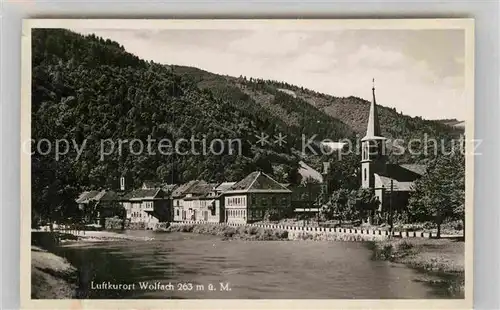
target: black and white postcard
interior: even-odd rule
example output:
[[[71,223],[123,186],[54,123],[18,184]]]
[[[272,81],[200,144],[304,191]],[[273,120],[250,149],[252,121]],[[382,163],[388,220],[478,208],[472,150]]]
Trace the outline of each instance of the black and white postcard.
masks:
[[[146,309],[161,308],[204,309],[306,308],[437,309],[466,309],[472,307],[472,269],[473,163],[480,141],[474,139],[474,22],[470,19],[287,20],[77,20],[37,19],[24,21],[22,70],[21,191],[22,198],[21,290],[24,308]]]

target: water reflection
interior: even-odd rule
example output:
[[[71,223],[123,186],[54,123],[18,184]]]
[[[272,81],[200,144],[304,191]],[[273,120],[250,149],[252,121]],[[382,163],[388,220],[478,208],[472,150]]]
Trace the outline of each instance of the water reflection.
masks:
[[[172,298],[247,298],[252,299],[267,298],[318,298],[322,299],[359,298],[365,299],[380,298],[432,298],[439,297],[430,287],[416,281],[421,276],[413,270],[386,262],[369,260],[372,252],[361,243],[339,242],[296,242],[222,241],[219,237],[177,233],[158,233],[137,231],[129,233],[154,235],[153,241],[127,241],[82,243],[68,244],[58,250],[80,270],[79,298],[153,298],[157,299]],[[136,283],[135,290],[104,290],[92,289],[92,283],[109,282],[114,283]],[[139,289],[139,282],[162,285],[174,284],[175,290],[155,289]],[[209,290],[211,284],[215,290]]]

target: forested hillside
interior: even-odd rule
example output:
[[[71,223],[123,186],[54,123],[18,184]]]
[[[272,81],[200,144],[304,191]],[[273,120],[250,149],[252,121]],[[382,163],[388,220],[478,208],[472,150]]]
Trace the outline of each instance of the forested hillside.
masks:
[[[223,87],[199,88],[193,75],[178,73],[172,67],[143,61],[125,51],[119,44],[93,36],[85,37],[67,30],[53,29],[38,29],[33,31],[32,120],[32,134],[35,141],[45,138],[50,140],[63,139],[74,140],[79,146],[86,140],[85,150],[78,161],[69,161],[76,158],[76,153],[70,153],[57,163],[49,160],[50,156],[33,156],[33,175],[38,176],[43,171],[53,171],[53,167],[64,167],[64,175],[84,187],[114,187],[122,173],[132,177],[130,186],[138,186],[142,180],[148,179],[169,182],[183,182],[197,178],[209,181],[238,180],[257,168],[270,173],[280,171],[279,179],[288,182],[297,182],[298,157],[293,149],[300,149],[302,132],[309,136],[316,134],[322,138],[340,139],[353,134],[352,130],[340,121],[334,120],[305,102],[290,101],[289,96],[277,96],[273,100],[274,109],[257,104],[251,97],[237,88]],[[153,139],[189,139],[192,135],[200,139],[242,139],[242,156],[229,155],[226,151],[222,156],[208,155],[131,155],[125,147],[123,154],[113,154],[100,161],[100,141],[104,139],[139,139],[145,142],[149,136]],[[285,145],[270,144],[262,146],[255,141],[262,132],[271,137],[280,132],[287,136]]]
[[[301,121],[287,115],[284,111],[289,108],[288,112],[292,115],[301,115],[297,106],[304,102],[322,111],[329,117],[326,122],[332,122],[338,126],[346,126],[361,138],[365,135],[370,105],[369,101],[356,97],[336,97],[321,93],[301,87],[278,81],[248,78],[240,76],[239,78],[218,75],[195,68],[175,66],[175,70],[197,82],[198,86],[203,89],[215,89],[229,98],[232,92],[241,95],[241,91],[271,113],[282,115],[283,120],[297,124]],[[383,135],[389,139],[400,139],[407,141],[414,139],[422,139],[426,133],[429,138],[442,139],[446,141],[463,133],[463,129],[438,120],[426,120],[420,117],[410,117],[392,108],[383,107],[383,98],[377,98],[378,110],[380,123]],[[400,158],[393,158],[394,160],[406,162],[418,162],[425,158],[410,156],[406,154]],[[323,123],[324,115],[317,119]],[[318,121],[308,124],[314,127]],[[238,88],[240,92],[235,92]]]
[[[302,133],[307,138],[317,135],[317,141],[324,139],[339,140],[345,138],[354,139],[356,133],[362,133],[366,125],[369,103],[359,98],[336,98],[281,82],[217,75],[194,68],[164,65],[144,61],[126,51],[118,43],[93,36],[83,36],[63,29],[34,29],[32,39],[32,137],[35,141],[65,139],[80,146],[86,141],[82,155],[76,160],[77,152],[71,147],[69,153],[56,161],[54,156],[42,156],[36,151],[32,158],[32,180],[34,205],[45,208],[48,203],[64,205],[84,188],[116,188],[120,175],[128,175],[128,187],[138,186],[145,179],[173,183],[202,179],[212,182],[223,181],[237,181],[258,168],[273,175],[280,181],[294,183],[301,182],[296,169],[301,159],[318,169],[325,157],[300,154]],[[149,139],[188,139],[192,136],[209,141],[213,139],[242,139],[242,154],[237,156],[229,154],[227,149],[220,155],[191,155],[131,154],[126,146],[121,154],[116,152],[100,159],[100,140],[139,139],[145,143]],[[453,132],[452,128],[436,122],[405,116],[391,109],[380,108],[383,131],[389,136],[406,139],[427,133],[432,136],[449,138]],[[281,146],[273,143],[263,146],[257,143],[257,136],[262,133],[272,137],[280,133],[286,136],[286,143]],[[422,159],[407,157],[407,161],[418,161]]]

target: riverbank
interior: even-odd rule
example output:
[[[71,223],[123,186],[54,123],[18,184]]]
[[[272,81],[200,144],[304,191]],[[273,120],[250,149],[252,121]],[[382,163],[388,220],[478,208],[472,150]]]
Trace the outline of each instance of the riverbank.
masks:
[[[104,241],[123,241],[127,240],[132,241],[149,241],[154,239],[150,237],[129,235],[121,232],[105,231],[79,231],[75,230],[71,231],[57,231],[53,232],[32,230],[31,234],[33,245],[39,246],[43,248],[49,249],[61,243],[77,241],[95,242]]]
[[[301,240],[324,241],[378,241],[387,239],[390,235],[386,232],[364,229],[322,228],[324,227],[307,227],[287,226],[264,224],[228,224],[216,223],[194,222],[178,222],[171,223],[169,227],[160,229],[157,231],[176,232],[183,232],[221,236],[225,239],[264,240]]]
[[[75,297],[77,285],[77,270],[65,259],[47,251],[35,246],[31,246],[31,299],[70,299]]]
[[[85,241],[89,242],[112,241],[149,241],[154,240],[154,238],[142,236],[129,235],[121,233],[109,231],[76,231],[67,233],[61,235],[61,242],[70,241]],[[68,238],[64,237],[69,234]]]
[[[288,240],[288,230],[267,228],[251,226],[240,226],[236,227],[224,225],[204,224],[182,224],[180,225],[172,225],[160,231],[169,232],[182,232],[220,236],[225,240],[231,239],[248,240],[258,240],[262,241],[277,240]]]
[[[465,254],[464,242],[451,239],[429,239],[418,238],[414,239],[394,239],[371,243],[374,259],[383,260],[387,260],[392,262],[401,263],[420,271],[425,275],[436,276],[443,280],[437,281],[424,278],[420,280],[434,287],[445,295],[450,298],[464,298],[465,281],[464,252]]]

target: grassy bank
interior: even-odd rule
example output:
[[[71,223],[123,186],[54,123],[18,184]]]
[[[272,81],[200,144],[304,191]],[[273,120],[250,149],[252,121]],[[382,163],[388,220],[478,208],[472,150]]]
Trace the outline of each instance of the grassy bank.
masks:
[[[257,240],[288,240],[288,231],[279,229],[273,229],[249,226],[242,226],[236,227],[224,225],[204,224],[183,224],[179,225],[172,225],[162,231],[173,232],[185,232],[201,234],[206,234],[220,236],[226,239]]]
[[[32,245],[31,252],[31,298],[36,299],[70,299],[75,297],[77,278],[76,269],[64,259],[38,247]]]
[[[436,281],[435,277],[421,280],[436,288],[447,297],[458,298],[463,298],[465,281],[464,270],[464,242],[450,239],[426,239],[416,238],[414,239],[395,239],[371,243],[374,253],[374,259],[385,260],[404,264],[420,271],[427,275],[438,276],[441,280]]]

